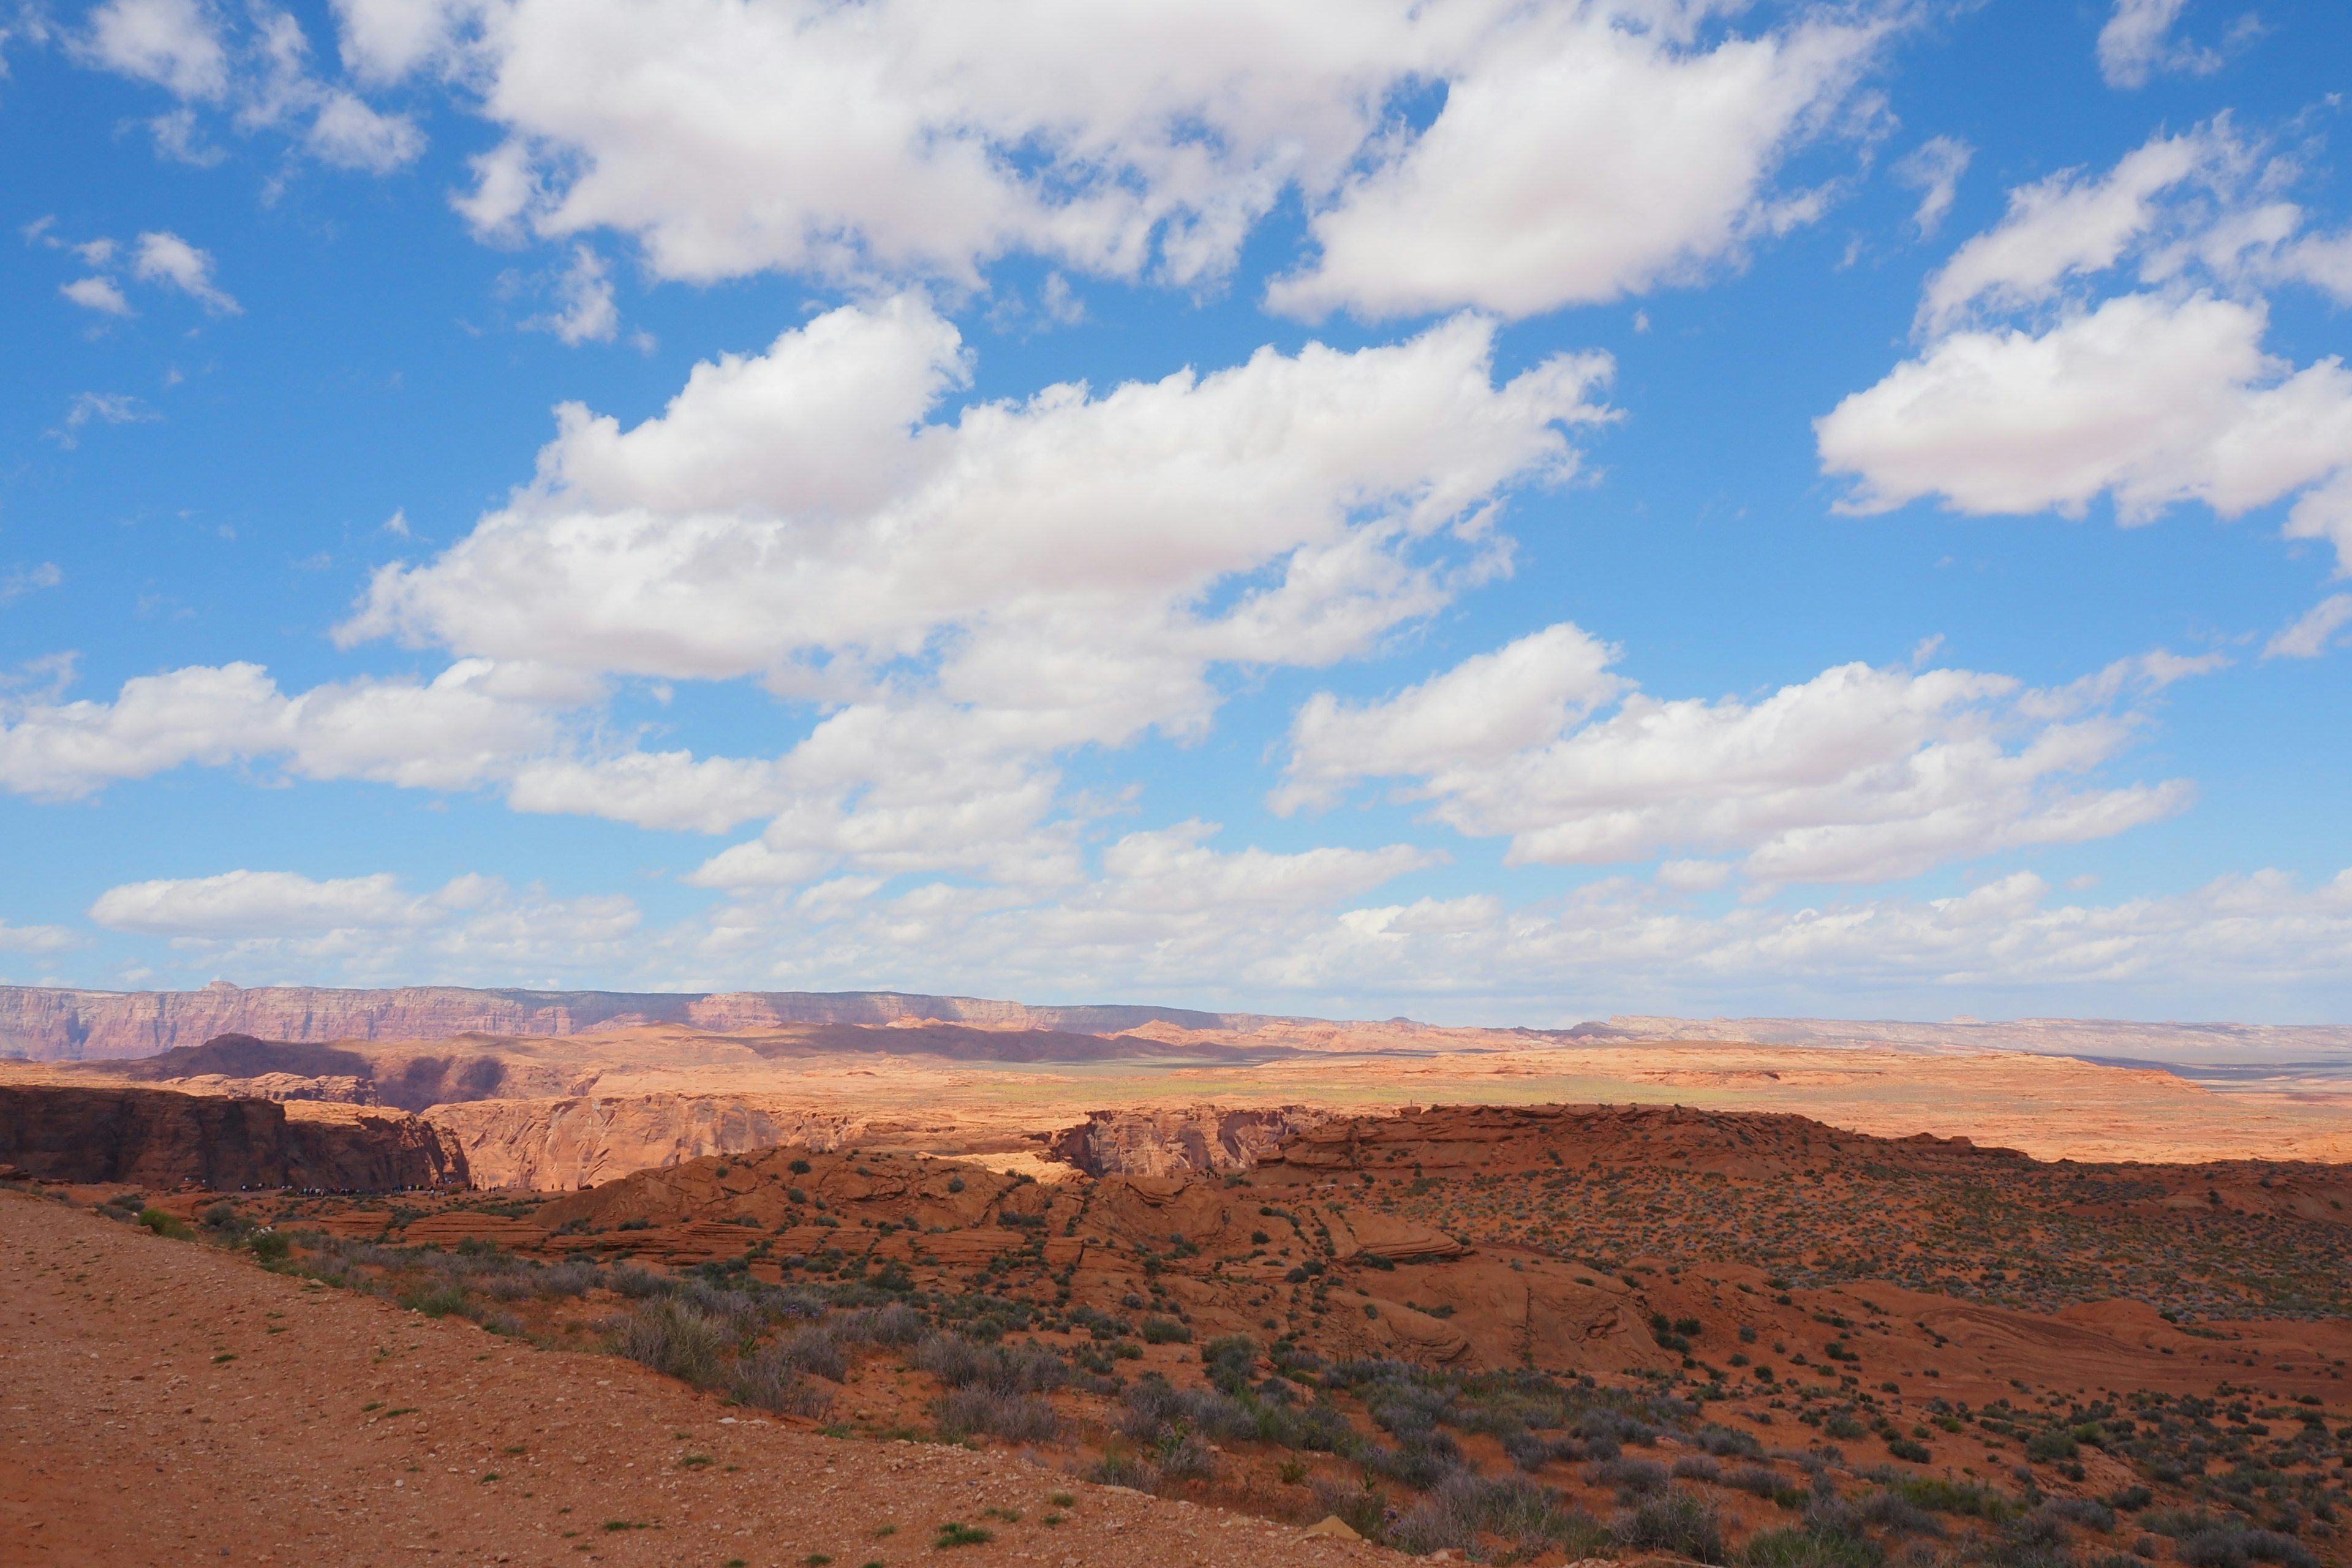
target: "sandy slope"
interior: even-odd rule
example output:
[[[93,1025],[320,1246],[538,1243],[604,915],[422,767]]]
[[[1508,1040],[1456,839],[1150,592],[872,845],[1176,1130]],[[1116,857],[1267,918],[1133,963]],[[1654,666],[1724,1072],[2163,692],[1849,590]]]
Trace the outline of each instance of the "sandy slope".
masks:
[[[1079,1483],[1006,1451],[975,1454],[935,1445],[851,1443],[741,1419],[719,1404],[620,1359],[530,1351],[454,1319],[437,1321],[277,1275],[208,1247],[165,1240],[52,1201],[0,1194],[0,1564],[459,1562],[790,1564],[820,1552],[845,1567],[942,1561],[954,1564],[1309,1564],[1400,1560],[1369,1546],[1304,1539],[1294,1529]],[[950,1518],[992,1528],[996,1541],[940,1559],[930,1542]],[[1078,1494],[1066,1524],[1042,1525],[1055,1489]],[[1013,1525],[980,1517],[991,1505],[1023,1513]]]

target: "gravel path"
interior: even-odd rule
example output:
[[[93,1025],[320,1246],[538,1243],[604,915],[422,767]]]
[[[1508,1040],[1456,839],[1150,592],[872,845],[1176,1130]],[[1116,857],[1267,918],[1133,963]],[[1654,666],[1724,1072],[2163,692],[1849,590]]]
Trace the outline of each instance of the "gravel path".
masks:
[[[0,1563],[190,1563],[200,1560],[288,1563],[599,1563],[972,1568],[1023,1562],[1054,1568],[1399,1563],[1396,1553],[1220,1511],[1071,1481],[1052,1460],[932,1445],[835,1440],[753,1419],[621,1359],[533,1350],[454,1319],[437,1320],[259,1269],[247,1261],[27,1194],[0,1194]],[[992,1531],[992,1542],[942,1551],[933,1543],[949,1520]]]

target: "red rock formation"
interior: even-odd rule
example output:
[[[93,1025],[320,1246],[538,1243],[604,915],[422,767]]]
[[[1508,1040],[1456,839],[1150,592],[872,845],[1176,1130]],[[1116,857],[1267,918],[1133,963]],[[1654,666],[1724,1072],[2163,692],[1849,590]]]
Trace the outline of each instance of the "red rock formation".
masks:
[[[310,1113],[289,1117],[287,1107],[271,1101],[189,1095],[165,1089],[0,1084],[0,1161],[34,1177],[83,1183],[121,1182],[138,1186],[168,1188],[189,1181],[218,1190],[292,1187],[344,1191],[381,1191],[468,1184],[465,1156],[455,1140],[415,1117],[338,1108],[303,1108]]]

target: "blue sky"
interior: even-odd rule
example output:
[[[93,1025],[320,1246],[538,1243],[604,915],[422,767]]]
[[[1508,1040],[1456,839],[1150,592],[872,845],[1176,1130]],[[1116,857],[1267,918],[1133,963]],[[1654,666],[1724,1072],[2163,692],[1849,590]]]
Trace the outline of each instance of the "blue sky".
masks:
[[[315,7],[113,0],[16,11],[0,37],[8,342],[0,439],[0,980],[125,988],[268,982],[928,990],[1545,1025],[1615,1011],[2343,1019],[2352,1003],[2350,748],[2352,184],[2341,171],[2352,17],[2332,5],[1439,5],[618,6],[584,0],[357,0]]]

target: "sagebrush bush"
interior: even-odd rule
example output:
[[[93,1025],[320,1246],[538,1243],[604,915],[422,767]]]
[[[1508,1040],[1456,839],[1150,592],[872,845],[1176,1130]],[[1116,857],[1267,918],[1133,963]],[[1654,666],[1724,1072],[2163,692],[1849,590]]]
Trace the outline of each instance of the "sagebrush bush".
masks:
[[[977,1382],[950,1391],[937,1404],[934,1411],[940,1434],[955,1439],[981,1432],[1021,1442],[1047,1442],[1058,1434],[1059,1421],[1049,1402],[1031,1395],[1002,1392]]]
[[[1671,1552],[1704,1563],[1720,1563],[1726,1559],[1720,1520],[1715,1507],[1699,1495],[1683,1488],[1672,1487],[1647,1498],[1612,1520],[1610,1533],[1620,1545]]]
[[[646,1302],[632,1312],[622,1331],[619,1348],[624,1354],[659,1372],[703,1387],[710,1384],[720,1375],[722,1352],[729,1339],[721,1324],[692,1304],[674,1296]]]

